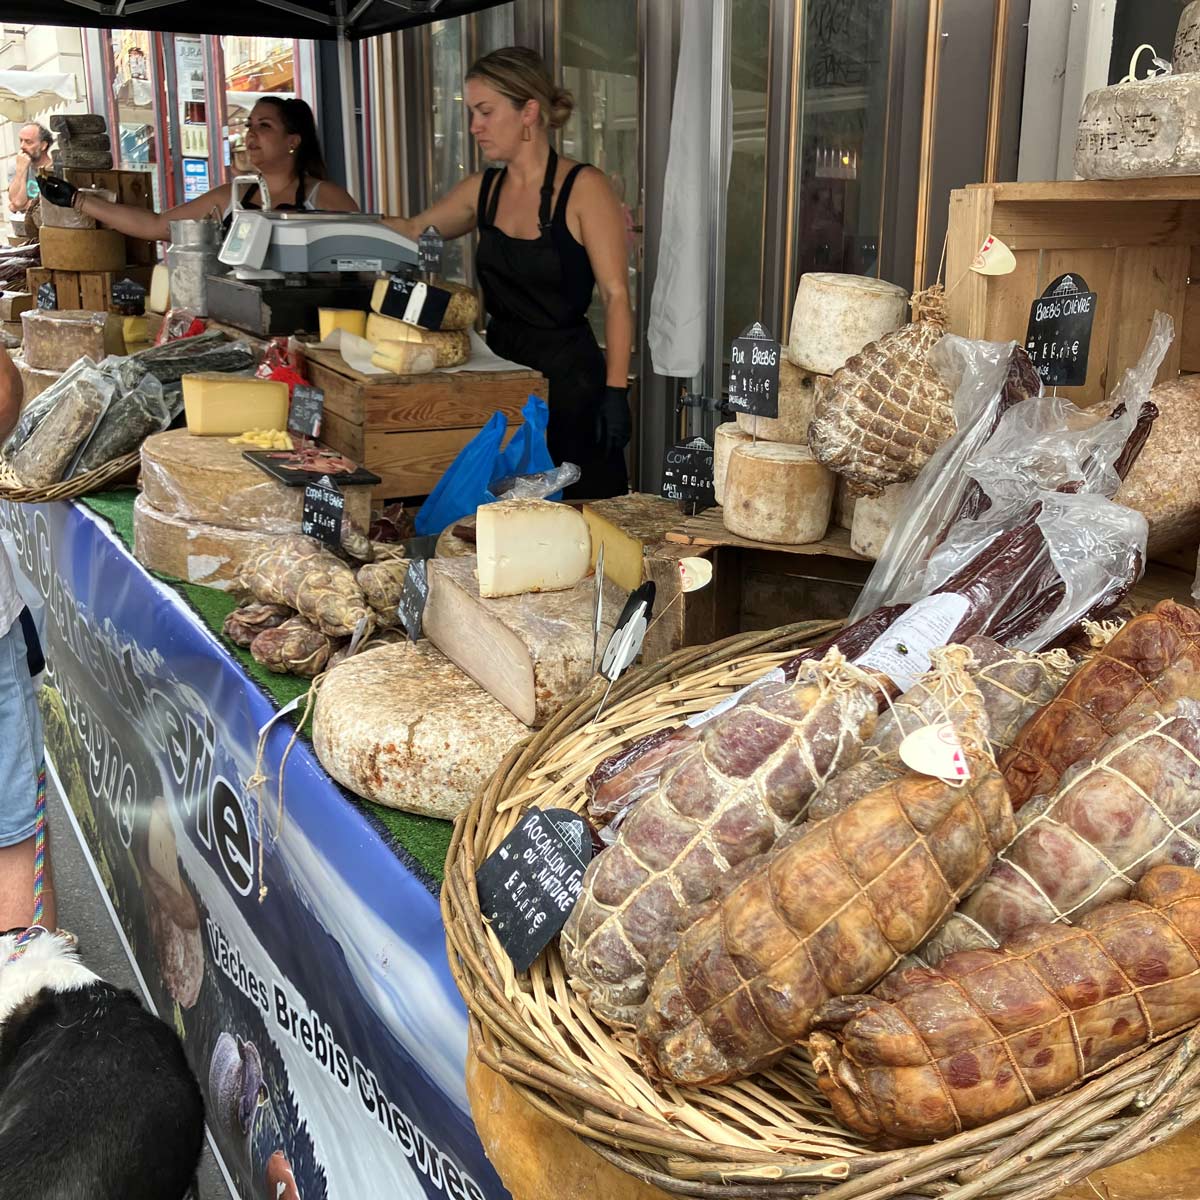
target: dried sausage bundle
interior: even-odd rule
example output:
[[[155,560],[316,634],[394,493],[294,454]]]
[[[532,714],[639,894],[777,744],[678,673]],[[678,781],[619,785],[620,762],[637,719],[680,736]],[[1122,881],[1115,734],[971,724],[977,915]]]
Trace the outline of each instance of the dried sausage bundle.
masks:
[[[1013,817],[1002,779],[986,748],[986,720],[978,710],[959,732],[970,773],[966,785],[911,774],[863,797],[839,814],[786,841],[751,865],[723,896],[700,913],[655,979],[638,1028],[639,1051],[649,1074],[679,1083],[704,1085],[746,1076],[771,1064],[807,1034],[813,1013],[830,997],[869,988],[925,937],[985,872],[997,849],[1013,836]]]
[[[991,1122],[1061,1092],[1200,1018],[1200,874],[1190,868],[1162,865],[1144,875],[1131,900],[1115,902],[1093,912],[1074,927],[1045,923],[1025,927],[998,949],[953,954],[933,970],[916,968],[896,974],[872,996],[848,996],[831,1000],[817,1013],[809,1045],[820,1086],[844,1125],[871,1137],[908,1142],[928,1141]]]
[[[882,715],[860,761],[846,768],[814,800],[809,811],[809,819],[823,819],[841,810],[857,798],[907,773],[898,751],[905,736],[919,726],[944,721],[962,712],[967,689],[981,696],[987,714],[990,746],[997,759],[1007,750],[1030,717],[1058,693],[1074,667],[1064,650],[1038,654],[1007,650],[991,638],[978,636],[967,639],[962,645],[945,647],[930,654],[934,669],[895,701]]]
[[[1090,756],[1108,738],[1146,715],[1160,711],[1178,698],[1200,699],[1200,611],[1164,599],[1152,611],[1129,621],[1107,646],[1072,677],[1060,694],[1024,727],[1011,750],[1000,760],[1015,811],[1035,796],[1053,794],[1066,768]]]
[[[1041,798],[1021,811],[1017,838],[1000,855],[985,879],[919,953],[929,963],[957,950],[995,946],[1026,924],[1054,920],[1071,922],[1107,902],[1125,897],[1144,873],[1161,862],[1200,864],[1200,703],[1183,699],[1164,713],[1148,716],[1104,744],[1099,753],[1064,776],[1057,796]]]
[[[561,945],[571,985],[596,1013],[615,1023],[633,1024],[654,974],[673,949],[686,911],[708,900],[729,870],[771,848],[804,814],[812,795],[857,753],[874,726],[879,684],[833,652],[818,664],[806,664],[793,683],[763,684],[724,714],[710,721],[621,825],[615,843],[590,863],[579,899],[564,928]]]

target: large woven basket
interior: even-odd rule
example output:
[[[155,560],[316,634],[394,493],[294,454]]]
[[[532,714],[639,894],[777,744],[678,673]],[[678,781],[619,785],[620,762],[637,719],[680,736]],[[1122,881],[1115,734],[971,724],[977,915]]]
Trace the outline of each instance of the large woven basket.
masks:
[[[653,1087],[638,1070],[631,1033],[615,1033],[594,1018],[570,990],[556,945],[519,976],[480,914],[474,879],[476,868],[512,830],[525,806],[584,808],[584,781],[598,762],[621,745],[708,707],[838,626],[809,622],[678,653],[619,682],[599,722],[592,723],[603,687],[599,679],[548,726],[513,751],[455,826],[442,897],[451,969],[468,1007],[479,1056],[539,1110],[588,1141],[599,1154],[642,1180],[674,1193],[699,1197],[792,1197],[823,1193],[823,1200],[870,1200],[922,1196],[969,1200],[979,1197],[1045,1200],[1093,1172],[1156,1145],[1200,1117],[1200,1028],[1157,1044],[1062,1097],[926,1147],[878,1153],[837,1123],[818,1089],[807,1056],[798,1049],[771,1071],[741,1082],[706,1088]]]
[[[140,460],[140,451],[136,450],[111,461],[94,470],[82,473],[68,480],[44,487],[31,487],[24,485],[7,464],[0,462],[0,500],[23,503],[39,503],[57,500],[73,499],[98,492],[136,471]]]

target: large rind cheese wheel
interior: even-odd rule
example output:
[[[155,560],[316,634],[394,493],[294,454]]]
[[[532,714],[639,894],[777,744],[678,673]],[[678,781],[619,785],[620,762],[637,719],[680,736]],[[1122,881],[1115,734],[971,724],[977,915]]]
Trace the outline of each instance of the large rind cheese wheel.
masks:
[[[718,505],[724,505],[724,491],[728,465],[730,457],[737,446],[750,443],[753,439],[751,434],[742,429],[739,423],[735,421],[721,424],[716,428],[714,436],[714,494]]]
[[[831,375],[867,345],[904,324],[908,314],[908,296],[903,288],[876,278],[845,274],[816,272],[801,276],[793,310],[788,355],[794,366],[822,375]]]
[[[373,344],[384,342],[415,343],[433,348],[438,368],[455,367],[467,362],[470,355],[469,334],[465,331],[449,331],[431,332],[395,319],[372,312],[368,317],[366,327],[366,339]]]
[[[225,591],[239,590],[238,580],[242,567],[248,560],[272,547],[278,540],[278,535],[229,529],[164,514],[150,505],[144,494],[136,498],[133,514],[134,556],[146,568],[187,582]]]
[[[730,532],[750,540],[780,544],[805,544],[819,541],[827,532],[835,487],[834,476],[814,460],[806,448],[776,443],[760,442],[736,447],[730,459],[725,485],[724,525]]]
[[[141,451],[141,483],[147,501],[163,514],[228,528],[285,534],[300,532],[304,488],[287,486],[275,480],[243,457],[248,447],[231,444],[227,438],[192,436],[185,430],[169,430],[146,438]],[[371,486],[343,486],[346,518],[364,533],[370,524]]]
[[[912,484],[896,484],[885,488],[879,496],[862,496],[854,507],[851,529],[851,547],[856,553],[872,559],[879,559],[892,528],[905,513]]]
[[[319,760],[332,777],[357,795],[391,808],[451,819],[467,806],[513,746],[529,734],[526,727],[424,639],[384,646],[348,659],[326,675],[318,692],[313,725],[313,744]]]
[[[781,360],[778,403],[778,415],[775,419],[737,412],[736,421],[739,428],[761,440],[807,446],[809,425],[813,418],[819,388],[826,378],[794,366],[786,357]]]

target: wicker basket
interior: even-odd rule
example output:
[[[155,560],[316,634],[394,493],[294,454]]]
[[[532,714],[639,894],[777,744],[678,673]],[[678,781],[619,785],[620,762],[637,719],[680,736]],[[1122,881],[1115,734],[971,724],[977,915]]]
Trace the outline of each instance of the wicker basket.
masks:
[[[124,476],[135,472],[139,465],[140,451],[136,450],[130,453],[114,459],[100,467],[55,484],[42,487],[27,487],[18,478],[7,464],[0,462],[0,500],[23,503],[35,503],[72,499],[100,491],[118,481]]]
[[[639,1071],[631,1033],[614,1033],[590,1014],[569,988],[556,944],[519,977],[480,914],[474,879],[476,868],[512,830],[526,805],[583,809],[585,779],[599,761],[622,744],[708,707],[838,626],[811,622],[763,634],[743,635],[709,647],[686,649],[619,682],[600,721],[592,724],[603,681],[598,680],[548,726],[512,751],[469,809],[457,821],[441,897],[451,968],[469,1010],[479,1056],[538,1109],[586,1140],[599,1154],[647,1183],[678,1194],[700,1197],[792,1197],[823,1193],[823,1200],[886,1200],[891,1197],[940,1196],[961,1200],[983,1197],[1045,1200],[1096,1170],[1140,1153],[1200,1118],[1200,1027],[1154,1046],[1059,1098],[929,1146],[878,1153],[835,1121],[803,1051],[793,1052],[772,1070],[740,1082],[705,1088],[653,1087]]]

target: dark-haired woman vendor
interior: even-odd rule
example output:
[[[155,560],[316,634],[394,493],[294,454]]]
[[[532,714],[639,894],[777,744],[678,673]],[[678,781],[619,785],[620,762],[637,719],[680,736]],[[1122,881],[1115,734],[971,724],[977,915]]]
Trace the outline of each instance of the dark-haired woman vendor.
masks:
[[[553,83],[540,57],[531,50],[510,46],[479,59],[466,75],[465,96],[471,115],[470,130],[487,159],[505,164],[468,177],[415,218],[391,218],[387,223],[414,240],[431,224],[449,239],[479,230],[476,268],[488,314],[487,339],[495,353],[543,373],[549,381],[549,451],[555,463],[575,462],[583,472],[568,496],[598,499],[628,490],[624,451],[632,432],[626,392],[634,326],[628,290],[626,225],[620,204],[602,171],[559,157],[550,144],[549,131],[563,126],[574,109],[571,95]],[[586,315],[598,285],[605,309],[605,350],[601,352]]]

